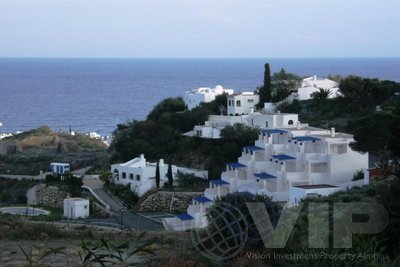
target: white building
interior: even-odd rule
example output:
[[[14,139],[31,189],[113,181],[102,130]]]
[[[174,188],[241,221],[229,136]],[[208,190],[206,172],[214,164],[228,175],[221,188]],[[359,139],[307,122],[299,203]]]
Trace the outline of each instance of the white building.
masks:
[[[183,135],[187,136],[198,137],[204,138],[215,139],[221,138],[220,134],[222,129],[228,126],[232,126],[237,123],[256,128],[278,128],[283,127],[292,128],[297,127],[298,122],[299,123],[297,114],[292,114],[276,112],[255,112],[245,115],[234,116],[212,115],[209,116],[208,121],[206,121],[204,125],[198,125],[194,127],[193,131],[188,132]]]
[[[139,197],[141,196],[151,189],[156,187],[156,183],[155,179],[156,173],[156,167],[157,163],[150,163],[146,161],[145,157],[142,153],[139,157],[135,158],[125,163],[111,165],[111,171],[114,175],[113,181],[117,184],[130,185],[132,191],[137,193]],[[167,178],[168,164],[165,164],[163,159],[160,159],[159,163],[160,175],[160,186],[164,186],[162,185],[169,180]],[[177,171],[177,166],[171,165],[173,174],[174,181]]]
[[[329,98],[334,98],[338,96],[339,92],[338,93],[339,87],[338,89],[339,84],[335,81],[325,78],[317,78],[317,76],[313,76],[308,78],[303,79],[301,88],[297,88],[297,99],[300,100],[307,100],[313,98],[311,97],[312,93],[317,92],[321,89],[330,90],[331,94],[330,93]]]
[[[70,164],[66,163],[60,163],[54,162],[50,164],[50,171],[54,173],[55,174],[62,174],[69,173],[70,171]]]
[[[207,87],[203,87],[186,91],[184,97],[184,101],[188,108],[190,110],[200,105],[200,103],[205,102],[210,102],[214,100],[215,100],[216,96],[224,94],[224,93],[230,95],[234,93],[234,89],[226,89],[221,86],[222,85],[217,85],[216,87],[212,89]]]
[[[201,228],[207,226],[207,220],[205,210],[208,206],[212,205],[214,200],[229,193],[246,192],[255,195],[265,195],[271,197],[273,201],[286,202],[289,206],[294,205],[309,194],[314,195],[326,195],[345,188],[368,183],[368,175],[361,181],[352,181],[353,174],[360,169],[368,170],[368,154],[361,154],[352,150],[349,144],[354,141],[353,136],[342,133],[336,133],[334,129],[328,130],[311,127],[297,123],[297,127],[270,128],[261,130],[258,140],[253,145],[244,147],[242,153],[237,162],[227,164],[226,171],[222,173],[221,179],[211,181],[209,188],[205,190],[204,196],[193,200],[193,204],[188,207],[186,214],[182,214],[172,218],[163,218],[163,224],[167,230],[185,230],[191,228]]]
[[[81,198],[66,198],[68,199],[64,199],[64,217],[72,219],[87,218],[88,218],[90,213],[90,209],[89,200]]]
[[[243,115],[248,114],[254,111],[255,105],[259,104],[259,95],[252,92],[241,92],[243,93],[233,94],[228,96],[227,110],[227,114],[230,115]]]
[[[289,202],[291,206],[295,206],[298,205],[301,200],[307,197],[326,196],[338,191],[342,189],[341,188],[337,186],[325,184],[318,184],[316,185],[302,185],[294,186],[290,187],[289,191],[289,195],[290,197]]]

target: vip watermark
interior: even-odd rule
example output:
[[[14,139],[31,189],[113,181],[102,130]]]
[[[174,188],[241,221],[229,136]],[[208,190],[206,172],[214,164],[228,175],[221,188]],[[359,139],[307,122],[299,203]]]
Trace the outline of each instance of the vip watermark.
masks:
[[[389,262],[389,257],[378,253],[361,253],[363,252],[355,253],[331,253],[324,251],[317,253],[279,253],[275,252],[267,253],[248,251],[243,255],[249,259],[264,261],[265,260],[290,260],[303,261],[314,260],[319,261],[324,260],[345,261],[349,262],[354,261],[354,262],[362,260],[381,261]]]
[[[197,249],[207,257],[218,260],[226,260],[234,257],[242,251],[247,241],[248,235],[248,223],[246,218],[239,209],[226,203],[219,203],[210,207],[208,211],[209,216],[208,221],[208,227],[201,229],[191,229],[191,236],[192,242]]]
[[[361,234],[365,235],[376,234],[384,230],[388,222],[388,214],[384,207],[374,203],[359,202],[341,203],[328,203],[322,202],[303,204],[290,208],[284,207],[276,226],[272,223],[264,202],[248,202],[246,205],[259,234],[266,248],[285,248],[296,223],[302,211],[307,207],[308,213],[308,248],[317,248],[321,249],[332,248],[352,248],[352,238],[354,234]],[[208,257],[219,260],[224,260],[235,257],[242,251],[247,241],[249,223],[241,210],[225,203],[219,203],[208,209],[208,228],[191,230],[192,244]],[[336,256],[327,253],[324,257],[346,257],[345,254]],[[353,254],[346,254],[348,258],[355,255]],[[333,229],[332,234],[330,234],[331,225]],[[319,253],[319,258],[323,257]]]

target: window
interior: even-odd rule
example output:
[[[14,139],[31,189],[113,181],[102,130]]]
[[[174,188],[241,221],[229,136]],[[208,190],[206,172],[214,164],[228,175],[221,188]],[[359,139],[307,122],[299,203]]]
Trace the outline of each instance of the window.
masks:
[[[84,205],[84,209],[87,209],[87,205]]]
[[[265,127],[268,128],[268,121],[265,122]]]
[[[288,123],[288,125],[293,125],[294,124],[293,120],[289,120]]]
[[[247,102],[250,103],[254,103],[254,99],[248,99]]]
[[[347,153],[347,145],[345,144],[340,144],[342,145],[338,145],[337,152],[337,154],[343,154]]]
[[[133,180],[134,176],[133,174],[129,174],[130,181],[131,180]]]
[[[236,101],[236,106],[239,107],[241,106],[241,101],[239,100]]]
[[[126,179],[126,173],[124,172],[122,172],[122,178]]]
[[[136,178],[137,181],[140,181],[140,177],[141,179],[140,175],[137,175]]]

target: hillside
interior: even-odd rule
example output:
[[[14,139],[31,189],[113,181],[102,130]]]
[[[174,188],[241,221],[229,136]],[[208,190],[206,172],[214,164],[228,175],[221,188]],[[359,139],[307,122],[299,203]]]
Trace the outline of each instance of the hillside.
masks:
[[[106,145],[100,140],[90,138],[86,135],[77,133],[73,136],[67,133],[53,132],[47,125],[39,128],[18,134],[14,136],[3,139],[0,143],[0,173],[34,174],[38,174],[40,170],[47,170],[50,162],[55,161],[67,162],[71,164],[73,169],[82,167],[92,163],[101,158],[106,157]]]

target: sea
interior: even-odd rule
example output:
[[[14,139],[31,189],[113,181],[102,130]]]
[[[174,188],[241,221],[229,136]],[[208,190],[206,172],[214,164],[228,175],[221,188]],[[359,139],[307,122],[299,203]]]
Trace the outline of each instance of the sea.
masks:
[[[24,131],[46,125],[57,131],[68,131],[69,127],[78,132],[96,132],[102,135],[110,135],[116,128],[118,124],[144,119],[156,104],[163,99],[169,97],[183,96],[184,92],[192,88],[221,86],[238,91],[254,91],[263,81],[264,64],[268,62],[273,73],[283,68],[287,71],[303,76],[350,75],[356,75],[400,82],[400,58],[270,58],[248,59],[49,59],[27,58],[0,58],[0,124],[0,133]]]

